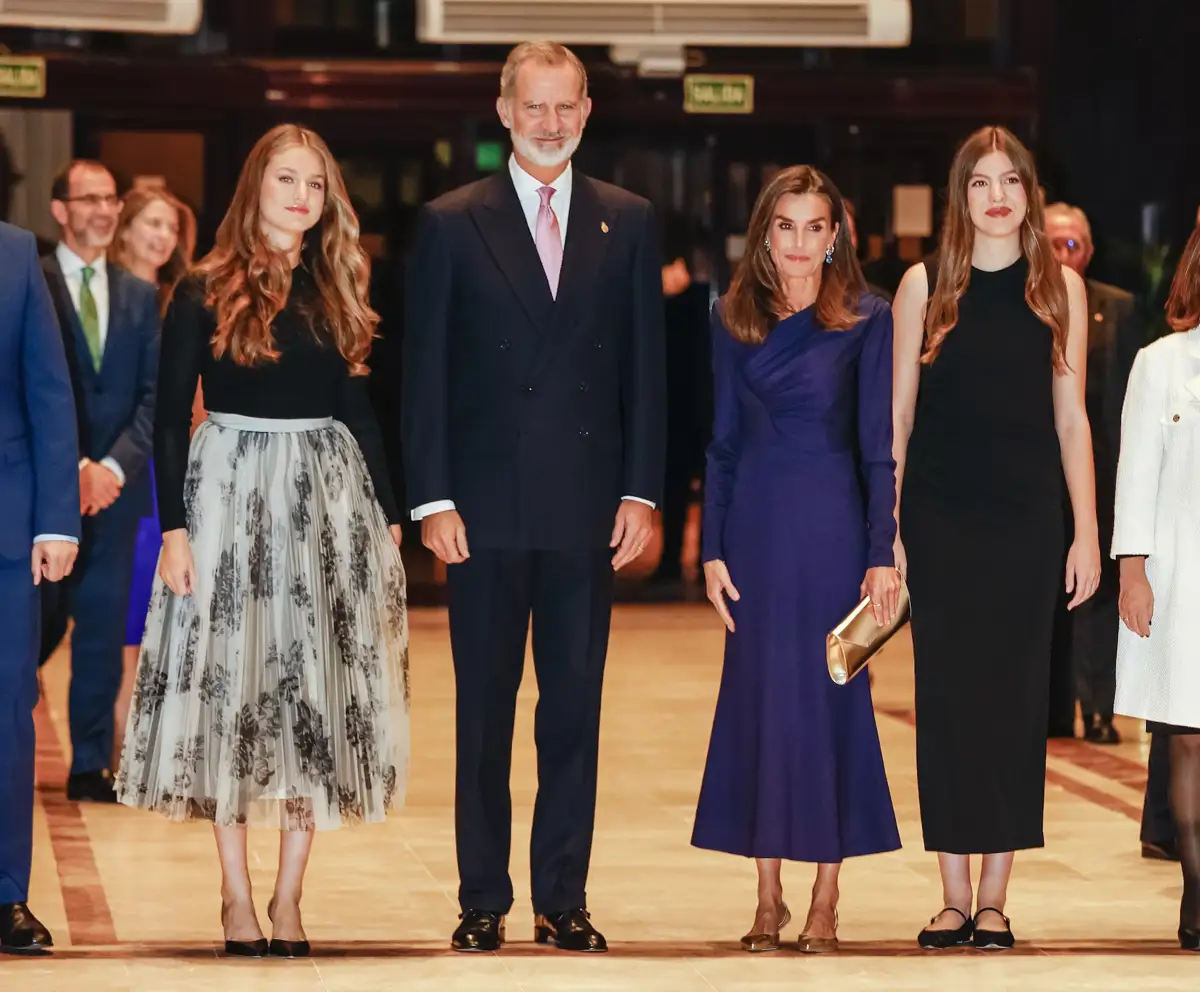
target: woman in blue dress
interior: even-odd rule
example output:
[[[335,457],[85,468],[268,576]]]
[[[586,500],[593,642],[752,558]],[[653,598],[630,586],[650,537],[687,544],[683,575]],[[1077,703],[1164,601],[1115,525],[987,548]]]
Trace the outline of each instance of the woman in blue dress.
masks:
[[[165,312],[176,285],[192,265],[196,240],[196,222],[192,210],[163,186],[150,185],[134,188],[125,198],[112,249],[112,260],[135,276],[158,286],[160,314]],[[127,720],[144,628],[162,540],[156,505],[153,514],[140,521],[135,544],[135,562],[127,619],[122,682],[115,709],[116,734],[112,767],[118,767],[123,740],[121,731]]]
[[[892,442],[892,319],[887,303],[867,292],[850,240],[842,198],[828,177],[804,165],[782,170],[760,194],[750,222],[747,249],[729,291],[712,311],[715,433],[708,452],[702,551],[708,595],[728,628],[722,679],[692,841],[695,846],[757,859],[758,903],[753,926],[741,943],[747,951],[775,950],[790,919],[780,878],[782,859],[818,864],[807,921],[799,940],[800,949],[812,953],[837,949],[838,873],[844,858],[896,850],[900,845],[866,677],[837,687],[826,672],[825,636],[868,594],[881,621],[895,614],[900,584],[893,553],[895,488]]]

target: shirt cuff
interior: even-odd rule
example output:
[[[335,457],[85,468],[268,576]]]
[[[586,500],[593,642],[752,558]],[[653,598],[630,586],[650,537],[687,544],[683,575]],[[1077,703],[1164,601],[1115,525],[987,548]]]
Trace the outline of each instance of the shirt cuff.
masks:
[[[630,495],[622,496],[622,500],[635,501],[646,505],[653,509],[657,508],[655,502],[639,497]]]
[[[455,504],[452,500],[440,500],[420,505],[411,511],[411,519],[414,521],[419,521],[428,516],[438,513],[456,509]]]
[[[110,456],[102,459],[100,464],[112,472],[122,487],[125,485],[126,479],[124,471],[118,462]]]
[[[71,543],[78,545],[80,541],[75,537],[66,535],[54,534],[41,534],[34,537],[33,541],[33,545],[56,541]]]

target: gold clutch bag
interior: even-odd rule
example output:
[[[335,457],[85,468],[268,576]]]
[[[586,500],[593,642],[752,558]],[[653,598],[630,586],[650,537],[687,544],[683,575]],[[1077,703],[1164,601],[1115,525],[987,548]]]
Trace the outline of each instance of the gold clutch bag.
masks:
[[[881,625],[876,622],[869,598],[862,601],[827,637],[827,666],[831,678],[837,685],[845,685],[864,669],[869,661],[908,620],[910,615],[909,591],[906,583],[902,578],[897,612],[890,622]]]

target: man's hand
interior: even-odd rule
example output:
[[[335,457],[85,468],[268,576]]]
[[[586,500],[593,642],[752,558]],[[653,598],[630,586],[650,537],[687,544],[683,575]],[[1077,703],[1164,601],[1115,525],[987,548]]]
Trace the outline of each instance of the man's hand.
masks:
[[[70,541],[43,541],[34,545],[32,552],[32,573],[34,586],[39,585],[42,579],[55,582],[60,581],[71,573],[78,551],[78,545]]]
[[[422,543],[447,565],[461,563],[469,557],[469,553],[464,523],[457,510],[447,510],[424,517],[421,522],[422,528]]]
[[[612,562],[614,570],[619,570],[642,554],[652,535],[653,523],[653,510],[649,505],[635,500],[622,500],[616,519],[610,546],[616,549]]]
[[[116,475],[108,467],[88,460],[80,470],[81,512],[86,515],[93,515],[111,506],[119,496],[122,486]]]

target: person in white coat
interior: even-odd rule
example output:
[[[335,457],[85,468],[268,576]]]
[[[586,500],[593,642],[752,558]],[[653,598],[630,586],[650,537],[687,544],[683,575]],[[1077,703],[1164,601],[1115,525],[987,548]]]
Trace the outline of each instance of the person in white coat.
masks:
[[[1144,719],[1152,733],[1171,736],[1171,811],[1176,824],[1184,884],[1178,935],[1182,948],[1200,952],[1200,611],[1195,607],[1200,598],[1200,228],[1191,237],[1179,265],[1167,305],[1168,320],[1175,332],[1141,350],[1134,362],[1123,411],[1112,555],[1120,560],[1120,629],[1117,664],[1116,713]]]

